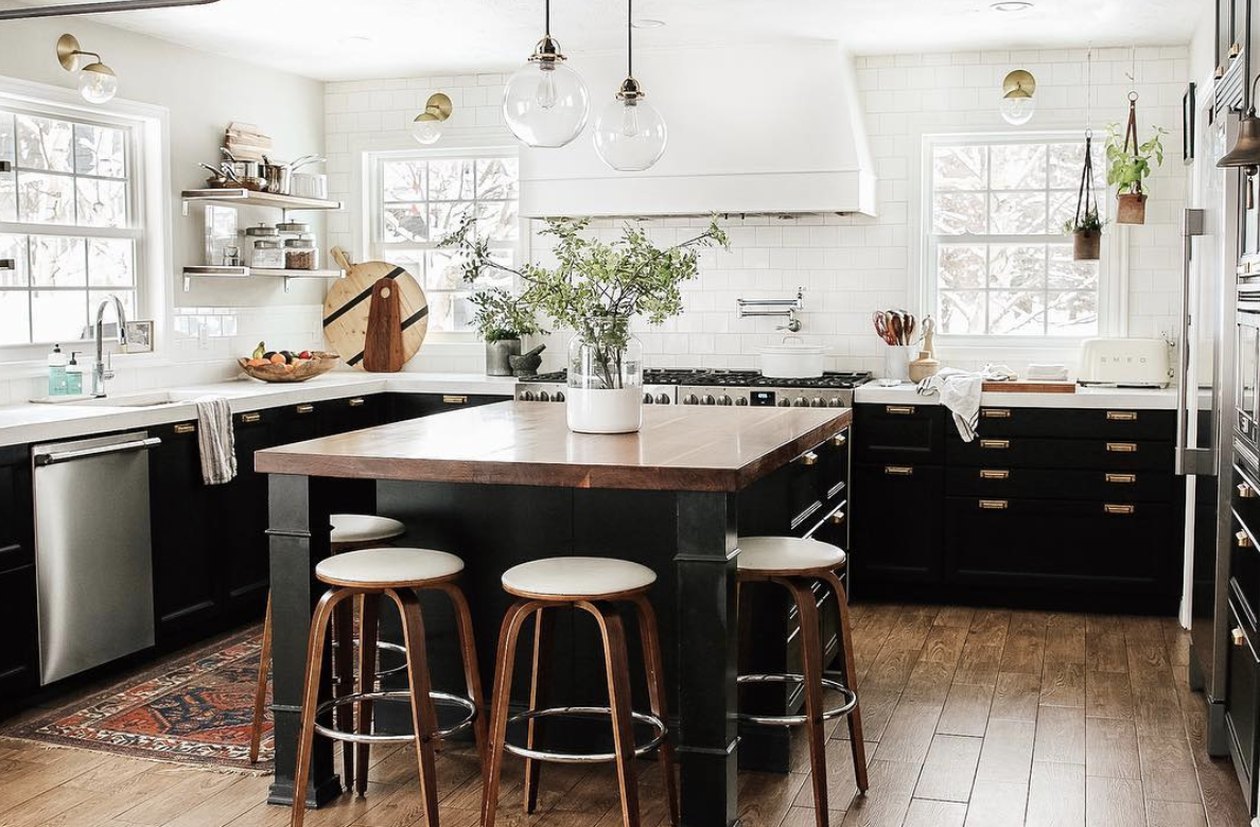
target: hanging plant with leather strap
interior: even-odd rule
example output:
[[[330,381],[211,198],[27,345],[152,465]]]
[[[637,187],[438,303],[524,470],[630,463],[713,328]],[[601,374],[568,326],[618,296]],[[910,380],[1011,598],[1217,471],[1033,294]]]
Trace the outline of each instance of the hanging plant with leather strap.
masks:
[[[1073,236],[1073,260],[1081,261],[1098,260],[1100,256],[1100,245],[1103,222],[1100,217],[1094,190],[1094,174],[1092,160],[1092,131],[1086,130],[1084,159],[1078,192],[1078,199],[1074,218],[1065,224],[1064,232]]]
[[[1116,221],[1122,224],[1144,224],[1147,194],[1143,191],[1143,180],[1153,173],[1154,167],[1161,166],[1164,158],[1162,137],[1167,131],[1155,126],[1153,136],[1143,143],[1139,143],[1137,126],[1136,105],[1139,95],[1135,92],[1129,92],[1129,116],[1122,143],[1116,123],[1109,126],[1106,148],[1108,163],[1107,184],[1117,188],[1118,207]]]

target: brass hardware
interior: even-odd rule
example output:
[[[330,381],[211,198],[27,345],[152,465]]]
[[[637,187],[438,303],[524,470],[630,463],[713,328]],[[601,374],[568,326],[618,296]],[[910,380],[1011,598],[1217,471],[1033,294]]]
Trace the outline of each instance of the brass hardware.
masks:
[[[1106,411],[1106,419],[1110,421],[1136,421],[1138,417],[1137,411]]]
[[[1010,474],[1009,470],[981,469],[979,472],[979,478],[986,480],[1004,480],[1008,479]]]
[[[1241,647],[1245,644],[1246,640],[1245,634],[1241,627],[1236,627],[1231,630],[1231,639],[1234,646]]]
[[[818,460],[818,455],[811,451],[804,454],[800,457],[801,463],[806,466],[812,466],[817,464]]]
[[[979,501],[979,508],[986,510],[1004,510],[1008,508],[1009,502],[1006,500],[991,500],[983,499]]]
[[[1236,42],[1230,45],[1228,52],[1228,58],[1232,59],[1238,56],[1242,51],[1242,47],[1240,43]]]
[[[843,511],[836,511],[831,515],[830,519],[833,525],[840,525],[845,522],[846,516]]]
[[[885,412],[890,415],[910,415],[914,414],[916,410],[914,406],[905,406],[889,405],[885,407]]]
[[[1237,484],[1237,492],[1240,499],[1251,499],[1257,497],[1257,491],[1248,483],[1244,483]]]
[[[1021,69],[1010,71],[1004,78],[1002,87],[1004,98],[1032,98],[1036,88],[1036,82],[1034,76],[1028,71]]]
[[[313,405],[309,404],[303,404],[295,407],[295,412],[298,414],[310,414],[315,410]]]
[[[468,397],[463,395],[443,395],[442,399],[443,403],[450,404],[466,404],[468,401]]]
[[[913,466],[886,466],[884,470],[886,475],[899,476],[912,476],[914,472]]]
[[[1105,513],[1116,515],[1131,515],[1135,513],[1135,506],[1131,505],[1109,504],[1104,504],[1103,508]]]
[[[430,123],[439,124],[445,121],[451,116],[453,109],[452,101],[445,93],[437,92],[427,99],[424,111],[417,115],[414,119],[414,123]]]
[[[191,423],[181,423],[175,425],[173,429],[175,434],[183,435],[195,433],[196,429],[195,425]]]
[[[1002,450],[1009,449],[1010,445],[1010,441],[1005,439],[992,439],[988,440],[980,440],[980,447],[984,449],[995,449]]]
[[[360,407],[365,405],[365,398],[350,398],[347,403],[349,407]]]
[[[1106,451],[1116,453],[1136,453],[1138,449],[1137,443],[1121,442],[1110,442],[1106,444]]]
[[[847,445],[847,437],[843,432],[832,437],[832,444],[834,447],[841,448]]]
[[[1011,418],[1012,414],[1011,410],[1007,409],[983,409],[980,415],[984,418],[1001,419],[1007,419]]]
[[[1104,475],[1106,483],[1121,484],[1135,484],[1137,475],[1125,473],[1108,473]]]
[[[262,417],[261,413],[254,412],[250,413],[241,414],[240,421],[244,423],[256,423],[260,421]]]
[[[1242,548],[1250,548],[1254,545],[1250,536],[1245,530],[1241,530],[1235,533],[1235,539],[1237,547]]]

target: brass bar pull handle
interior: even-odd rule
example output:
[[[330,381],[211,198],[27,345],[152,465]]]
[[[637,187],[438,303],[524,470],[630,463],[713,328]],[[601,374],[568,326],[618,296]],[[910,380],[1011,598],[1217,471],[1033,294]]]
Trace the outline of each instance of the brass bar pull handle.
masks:
[[[981,499],[978,504],[980,509],[989,510],[1006,510],[1010,503],[1006,500],[997,500]]]
[[[348,400],[348,407],[360,407],[365,405],[366,399],[359,397],[361,398],[352,398]]]
[[[1124,442],[1110,442],[1106,444],[1106,451],[1114,453],[1136,453],[1138,450],[1138,446],[1136,443]]]
[[[818,455],[812,451],[804,453],[800,458],[801,464],[807,466],[813,466],[817,464],[818,460]]]
[[[1138,417],[1137,411],[1112,411],[1110,410],[1106,412],[1106,419],[1109,421],[1136,421]]]
[[[295,407],[295,412],[298,414],[303,414],[303,415],[312,413],[315,410],[313,405],[309,404],[303,404]]]
[[[987,469],[980,469],[978,478],[986,480],[1005,480],[1009,478],[1010,474],[1009,470]]]
[[[846,516],[843,511],[837,511],[832,514],[830,519],[833,525],[839,526],[845,522]]]
[[[983,449],[989,449],[1004,450],[1010,448],[1010,441],[1005,439],[989,439],[980,441],[980,447]]]
[[[897,476],[912,476],[914,472],[913,466],[886,466],[884,470],[886,475]]]
[[[1231,638],[1232,644],[1236,647],[1242,647],[1246,642],[1246,637],[1244,632],[1241,627],[1234,627],[1231,631]]]
[[[889,405],[885,407],[885,412],[890,415],[911,415],[915,413],[916,408],[913,406],[905,406]]]
[[[1011,409],[983,409],[980,415],[984,418],[999,419],[1010,419],[1012,415]]]
[[[1105,482],[1115,484],[1132,484],[1136,483],[1136,475],[1125,473],[1107,473],[1105,476]]]
[[[240,421],[244,423],[256,423],[260,421],[262,417],[260,413],[254,412],[241,414]]]
[[[181,423],[175,425],[173,429],[175,434],[183,435],[195,433],[196,429],[195,425],[191,423]]]
[[[1250,548],[1253,546],[1253,542],[1250,536],[1246,531],[1241,530],[1235,533],[1235,539],[1237,547],[1242,548]]]
[[[443,403],[450,404],[466,404],[468,401],[468,397],[463,395],[443,395],[442,399]]]
[[[843,433],[839,433],[832,437],[832,444],[834,447],[841,448],[847,445],[847,435]]]
[[[1244,482],[1237,485],[1236,487],[1238,495],[1240,499],[1251,499],[1257,497],[1257,491],[1248,483]]]
[[[1103,509],[1105,513],[1115,515],[1131,515],[1135,513],[1135,506],[1131,505],[1109,504],[1104,504]]]

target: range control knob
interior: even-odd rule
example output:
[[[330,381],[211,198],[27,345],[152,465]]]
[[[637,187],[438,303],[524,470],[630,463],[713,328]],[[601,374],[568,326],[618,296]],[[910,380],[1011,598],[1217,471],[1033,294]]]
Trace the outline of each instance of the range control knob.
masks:
[[[688,405],[694,405],[699,404],[699,398],[694,394],[689,394],[683,399],[683,404]]]
[[[705,405],[711,406],[716,404],[716,398],[712,395],[705,395],[701,403]]]
[[[826,402],[820,397],[816,397],[810,400],[810,407],[817,408],[824,407]]]
[[[733,402],[730,396],[725,394],[718,398],[718,405],[723,406],[731,406]]]
[[[776,402],[777,406],[782,407],[789,407],[791,404],[790,400],[786,398],[781,398]]]
[[[667,405],[671,403],[671,397],[665,393],[660,393],[655,399],[655,403],[663,405]]]
[[[551,395],[546,391],[540,391],[537,399],[541,402],[547,402],[551,401]]]
[[[832,397],[828,402],[828,407],[834,408],[838,408],[843,407],[843,401],[838,397]]]
[[[741,397],[736,399],[734,404],[737,406],[748,406],[749,403],[747,397]]]
[[[649,393],[644,393],[643,404],[654,404],[654,397]]]
[[[792,407],[806,407],[808,404],[807,400],[803,397],[797,397],[792,403]]]
[[[563,393],[558,391],[554,394],[553,401],[556,402],[561,403],[565,401],[565,397]]]
[[[521,398],[525,401],[535,401],[537,397],[533,391],[526,390],[521,394]]]

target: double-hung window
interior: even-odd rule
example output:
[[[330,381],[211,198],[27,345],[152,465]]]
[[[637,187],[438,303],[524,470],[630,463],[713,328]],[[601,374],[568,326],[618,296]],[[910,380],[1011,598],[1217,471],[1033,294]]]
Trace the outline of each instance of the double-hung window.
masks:
[[[40,107],[10,106],[0,99],[0,346],[24,346],[74,342],[90,338],[90,312],[110,293],[121,298],[131,318],[142,310],[141,271],[144,217],[139,183],[138,126],[127,121],[93,117],[80,111]]]
[[[1084,155],[1084,141],[1073,135],[1002,139],[991,137],[943,136],[925,140],[925,261],[927,304],[941,334],[962,336],[1085,337],[1100,331],[1100,262],[1073,261],[1072,236],[1064,234],[1064,226],[1075,214]],[[1095,172],[1095,191],[1105,195],[1104,184]],[[1101,161],[1095,148],[1094,168],[1101,171]]]
[[[494,285],[511,287],[511,277],[487,272],[475,287],[466,283],[452,250],[440,248],[438,243],[470,216],[475,217],[478,236],[489,239],[493,258],[512,268],[518,266],[520,236],[518,162],[514,153],[461,151],[456,155],[431,152],[378,153],[370,157],[369,198],[372,205],[372,256],[405,267],[423,286],[429,306],[429,331],[454,334],[469,333],[473,309],[468,299],[473,289]]]

